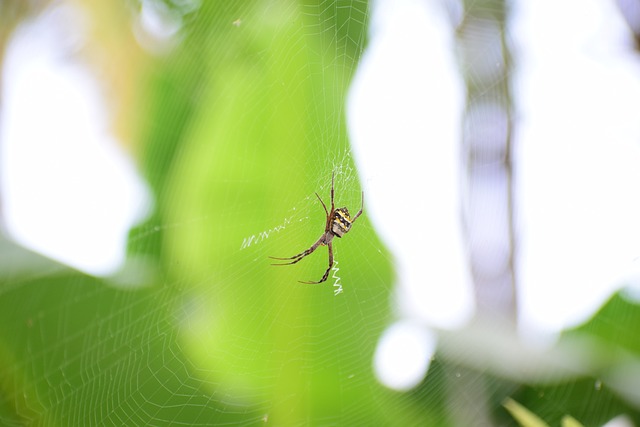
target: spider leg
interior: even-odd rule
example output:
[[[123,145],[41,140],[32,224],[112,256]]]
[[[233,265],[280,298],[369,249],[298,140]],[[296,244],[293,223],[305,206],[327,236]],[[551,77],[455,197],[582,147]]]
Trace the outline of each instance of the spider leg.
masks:
[[[333,265],[334,260],[333,258],[333,254],[332,243],[330,242],[326,245],[328,246],[329,258],[329,265],[322,278],[318,281],[299,281],[300,283],[309,284],[317,284],[322,283],[326,281]]]
[[[361,208],[357,214],[354,217],[351,221],[352,225],[355,222],[358,217],[362,214],[364,205],[364,190],[362,193],[362,197]]]
[[[329,213],[326,206],[321,198],[318,194],[317,191],[315,194],[321,203],[324,209],[327,216],[328,218],[329,214]]]
[[[334,181],[335,171],[333,171],[332,173],[332,177],[331,196],[331,212],[333,212],[335,208],[334,201]]]
[[[285,261],[292,260],[294,261],[283,263],[277,263],[271,264],[276,266],[283,265],[289,265],[294,264],[298,262],[315,251],[318,247],[324,244],[325,240],[325,235],[323,234],[310,248],[292,257],[284,258],[274,257],[268,256],[272,259]]]

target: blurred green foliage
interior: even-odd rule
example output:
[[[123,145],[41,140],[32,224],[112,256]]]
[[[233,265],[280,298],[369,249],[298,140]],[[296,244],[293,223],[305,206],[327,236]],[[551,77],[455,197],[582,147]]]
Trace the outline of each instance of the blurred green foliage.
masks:
[[[350,157],[341,155],[348,146],[344,114],[345,94],[366,43],[367,1],[254,1],[236,2],[204,1],[199,10],[186,16],[182,42],[167,56],[152,62],[139,89],[139,164],[155,195],[156,208],[151,219],[131,232],[130,259],[144,258],[153,271],[143,285],[132,289],[66,269],[8,277],[0,285],[0,425],[81,425],[174,425],[454,425],[456,408],[469,404],[453,391],[461,368],[436,355],[425,381],[406,394],[387,390],[374,379],[372,361],[377,340],[392,318],[390,299],[393,275],[389,259],[364,215],[349,237],[340,241],[343,280],[351,288],[335,298],[329,282],[321,286],[300,286],[301,272],[321,274],[326,258],[319,254],[309,270],[270,268],[267,255],[292,255],[316,240],[322,230],[323,213],[319,204],[309,213],[311,226],[297,225],[296,239],[269,239],[267,243],[241,250],[241,243],[249,234],[279,225],[288,214],[282,201],[306,200],[319,182],[329,182],[334,165],[324,154],[340,159],[340,168],[354,168]],[[637,409],[605,385],[595,390],[597,374],[552,384],[523,384],[483,371],[474,373],[486,383],[493,415],[505,425],[515,422],[500,404],[508,395],[545,420],[559,420],[568,413],[587,425],[597,425],[622,412],[638,421]],[[582,328],[566,333],[600,337],[605,360],[615,363],[615,349],[622,348],[638,357],[639,306],[616,297]],[[359,195],[359,189],[351,189],[342,196]],[[358,197],[347,200],[355,208]],[[328,198],[327,185],[321,195]]]
[[[299,286],[293,278],[294,271],[269,267],[264,250],[239,250],[249,230],[267,230],[283,222],[282,191],[294,199],[303,199],[313,190],[308,183],[330,178],[331,167],[309,169],[325,176],[311,177],[304,166],[318,162],[319,146],[338,151],[346,142],[343,112],[348,82],[358,62],[338,60],[337,55],[363,46],[343,46],[332,51],[322,48],[334,42],[335,32],[320,31],[311,36],[306,28],[318,20],[326,27],[360,32],[343,40],[364,40],[364,19],[358,27],[343,21],[350,16],[335,14],[340,8],[324,8],[322,14],[314,15],[315,5],[279,2],[230,5],[214,2],[204,3],[180,49],[159,71],[150,90],[153,99],[144,165],[158,196],[157,222],[162,230],[161,259],[170,285],[180,286],[177,310],[186,314],[178,339],[213,395],[221,392],[232,405],[258,407],[275,424],[294,425],[309,419],[339,420],[344,416],[360,424],[370,424],[385,415],[375,398],[382,390],[372,376],[371,363],[375,342],[386,322],[388,273],[360,271],[363,293],[375,296],[374,303],[361,307],[354,292],[336,300],[329,284],[323,293],[317,287]],[[385,261],[371,248],[354,252],[349,260],[354,269],[366,254]],[[320,220],[301,245],[311,244],[322,229]],[[149,249],[154,245],[139,239],[133,249]],[[269,247],[275,253],[286,253],[293,249]],[[361,408],[357,416],[349,408],[354,405]],[[355,318],[334,313],[358,314]],[[163,228],[163,223],[181,226]]]

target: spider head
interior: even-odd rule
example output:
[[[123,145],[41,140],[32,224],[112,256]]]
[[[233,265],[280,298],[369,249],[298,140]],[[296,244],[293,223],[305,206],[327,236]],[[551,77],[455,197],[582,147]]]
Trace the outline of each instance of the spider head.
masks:
[[[352,221],[349,213],[347,207],[335,209],[331,225],[331,231],[336,237],[340,238],[349,231],[352,225]]]

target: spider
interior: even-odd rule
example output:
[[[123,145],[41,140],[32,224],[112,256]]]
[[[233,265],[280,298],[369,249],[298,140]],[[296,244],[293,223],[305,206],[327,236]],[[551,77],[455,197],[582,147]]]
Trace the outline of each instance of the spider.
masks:
[[[352,220],[346,207],[335,209],[334,200],[334,172],[332,175],[331,198],[331,209],[329,212],[325,204],[319,195],[315,193],[326,213],[326,222],[324,234],[308,249],[292,257],[286,258],[269,257],[268,258],[285,261],[292,261],[284,263],[272,264],[277,266],[294,264],[300,261],[305,257],[311,254],[320,246],[328,246],[329,265],[322,278],[318,281],[299,281],[300,283],[311,284],[318,284],[326,281],[334,262],[332,243],[334,237],[340,238],[350,230],[353,224],[363,212],[364,200],[364,192],[362,192],[362,199],[361,208]]]

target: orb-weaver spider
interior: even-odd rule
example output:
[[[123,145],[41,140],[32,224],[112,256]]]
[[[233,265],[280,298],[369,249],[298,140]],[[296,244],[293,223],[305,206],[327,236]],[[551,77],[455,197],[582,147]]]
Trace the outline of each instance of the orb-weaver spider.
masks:
[[[307,256],[311,254],[320,246],[328,246],[329,265],[322,278],[318,281],[299,281],[300,283],[311,284],[318,284],[326,281],[334,262],[333,254],[332,241],[334,237],[340,238],[350,230],[353,224],[363,212],[364,200],[364,192],[362,192],[362,197],[361,208],[352,220],[346,207],[335,209],[334,200],[334,173],[332,173],[331,198],[331,209],[329,212],[325,204],[319,195],[315,193],[318,199],[321,203],[326,213],[326,222],[324,234],[308,249],[292,257],[286,258],[268,257],[273,259],[285,261],[293,260],[285,263],[271,264],[278,266],[295,264]]]

